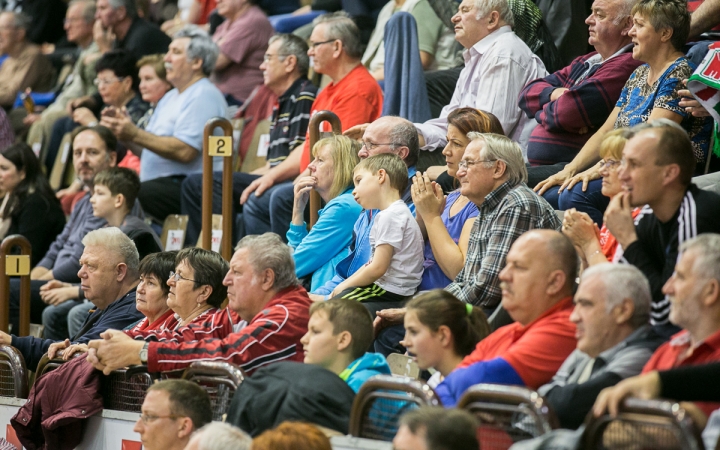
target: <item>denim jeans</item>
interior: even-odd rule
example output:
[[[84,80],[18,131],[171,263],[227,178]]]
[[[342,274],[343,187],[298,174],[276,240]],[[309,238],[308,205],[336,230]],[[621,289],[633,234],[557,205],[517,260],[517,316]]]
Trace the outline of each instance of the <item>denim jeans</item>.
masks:
[[[570,189],[565,189],[559,196],[558,202],[559,210],[565,210],[573,208],[581,212],[587,213],[594,222],[600,227],[603,225],[603,214],[609,203],[610,198],[605,196],[601,192],[602,182],[601,178],[590,182],[586,191],[582,191],[582,183],[578,183]]]
[[[60,341],[73,336],[68,329],[68,314],[72,308],[83,303],[82,301],[72,299],[57,305],[48,305],[42,313],[42,324],[44,325],[43,338]]]
[[[286,235],[292,218],[292,214],[294,199],[294,187],[292,181],[288,180],[277,184],[266,191],[259,197],[252,193],[243,207],[243,219],[246,235],[258,235],[267,232],[273,232],[279,235],[283,241],[287,242]]]

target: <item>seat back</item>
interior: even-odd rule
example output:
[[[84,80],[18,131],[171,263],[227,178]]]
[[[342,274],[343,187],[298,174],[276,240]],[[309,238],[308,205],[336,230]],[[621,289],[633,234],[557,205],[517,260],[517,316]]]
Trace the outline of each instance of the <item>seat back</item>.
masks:
[[[557,427],[557,419],[541,396],[535,391],[522,387],[491,384],[479,384],[471,387],[465,392],[456,407],[470,411],[480,422],[480,430],[481,447],[485,450],[506,449],[516,442],[542,435]]]
[[[71,184],[75,177],[74,167],[72,165],[72,153],[71,151],[72,137],[71,133],[66,133],[62,140],[48,180],[53,190],[58,190]]]
[[[349,431],[352,436],[385,441],[391,441],[398,429],[398,420],[404,412],[415,409],[421,406],[440,406],[441,402],[432,389],[425,383],[412,378],[387,375],[378,375],[371,378],[364,383],[355,398],[351,412]]]
[[[243,381],[245,377],[244,372],[237,366],[231,363],[223,362],[199,361],[191,364],[183,373],[182,378],[188,380],[198,383],[209,395],[213,412],[213,420],[222,421],[228,410],[234,394],[236,390]]]
[[[628,398],[620,406],[618,415],[614,418],[607,415],[596,417],[589,415],[586,421],[586,427],[583,438],[582,449],[643,449],[666,450],[702,450],[704,447],[698,430],[688,413],[679,404],[668,401]]]
[[[187,229],[188,217],[187,215],[180,215],[174,214],[166,217],[164,222],[160,238],[165,251],[177,250],[181,250],[184,245],[186,229]]]
[[[409,356],[396,353],[392,353],[387,356],[387,361],[393,375],[404,376],[409,377],[414,379],[418,379],[420,374],[420,370],[415,360]]]
[[[6,397],[27,398],[28,392],[28,375],[24,359],[17,349],[8,345],[0,345],[0,396]]]
[[[103,377],[102,392],[105,409],[109,409],[132,412],[141,412],[142,404],[144,400],[147,388],[151,386],[158,377],[158,374],[149,373],[146,365],[140,365],[114,371],[110,375]]]

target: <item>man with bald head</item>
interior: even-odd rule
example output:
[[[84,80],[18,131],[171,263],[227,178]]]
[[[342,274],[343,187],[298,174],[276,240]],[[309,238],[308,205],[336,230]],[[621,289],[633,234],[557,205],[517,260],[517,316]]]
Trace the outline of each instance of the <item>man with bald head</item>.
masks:
[[[605,213],[605,224],[624,250],[623,259],[639,268],[649,280],[652,294],[651,324],[656,325],[659,332],[668,337],[680,330],[669,322],[670,298],[662,292],[663,286],[673,273],[678,257],[678,247],[684,242],[702,233],[720,233],[720,195],[700,189],[691,182],[696,166],[692,145],[685,131],[676,123],[666,119],[660,119],[631,128],[634,134],[623,149],[623,163],[619,170],[618,175],[624,190],[612,199]],[[636,225],[631,215],[632,208],[645,206]]]
[[[458,368],[445,378],[436,390],[445,407],[454,406],[468,387],[480,383],[495,383],[526,386],[532,389],[536,389],[549,381],[576,346],[576,327],[569,319],[573,309],[573,293],[578,264],[577,254],[570,240],[559,232],[552,230],[533,230],[525,233],[516,240],[508,252],[505,266],[499,275],[503,307],[516,323],[500,328],[478,343],[476,349],[462,361]]]
[[[403,118],[392,116],[386,116],[378,119],[369,125],[362,139],[362,147],[358,154],[361,159],[384,153],[394,153],[401,157],[408,168],[408,179],[416,174],[415,166],[419,152],[419,144],[417,130],[411,122]],[[370,233],[377,210],[364,210],[356,222],[354,228],[355,241],[350,254],[337,265],[335,276],[324,285],[309,294],[314,301],[328,299],[336,286],[353,274],[361,267],[371,259]],[[414,207],[412,203],[411,190],[412,182],[409,183],[401,198],[414,213]]]

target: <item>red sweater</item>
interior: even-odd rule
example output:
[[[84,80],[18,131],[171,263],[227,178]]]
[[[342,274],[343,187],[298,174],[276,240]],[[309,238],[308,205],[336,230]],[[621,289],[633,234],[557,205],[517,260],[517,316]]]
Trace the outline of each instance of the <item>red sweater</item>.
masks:
[[[176,342],[170,341],[150,343],[148,349],[148,371],[153,372],[167,371],[185,368],[194,361],[227,361],[238,365],[248,374],[263,365],[283,360],[302,361],[304,357],[300,340],[307,331],[311,301],[303,287],[293,286],[280,291],[245,327],[220,339],[215,338],[189,342]]]
[[[312,105],[311,116],[322,110],[329,110],[336,114],[340,120],[343,131],[360,124],[370,123],[380,117],[382,112],[383,94],[377,82],[362,64],[358,64],[355,68],[337,83],[331,83],[321,90]],[[310,141],[308,128],[301,158],[300,171],[304,171],[310,163],[311,157],[309,145]],[[325,123],[321,125],[321,131],[331,131],[329,124]]]

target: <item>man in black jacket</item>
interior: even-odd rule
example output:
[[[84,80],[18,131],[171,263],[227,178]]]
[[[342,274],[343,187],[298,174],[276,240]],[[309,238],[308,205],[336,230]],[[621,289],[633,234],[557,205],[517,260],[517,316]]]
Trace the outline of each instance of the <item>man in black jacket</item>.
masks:
[[[668,337],[680,330],[668,322],[670,302],[662,292],[662,287],[672,274],[678,257],[678,248],[680,244],[702,233],[720,233],[720,195],[699,189],[690,181],[697,164],[690,141],[685,131],[676,123],[666,119],[660,119],[633,127],[634,136],[628,141],[623,151],[623,159],[619,174],[624,190],[612,199],[605,213],[605,224],[624,250],[624,259],[639,268],[649,280],[652,294],[651,324],[658,326],[658,331]],[[644,207],[635,226],[631,214],[633,207]]]
[[[80,268],[78,275],[81,281],[80,287],[86,296],[97,308],[91,312],[80,330],[72,340],[72,344],[83,345],[93,339],[98,339],[101,333],[109,328],[122,329],[144,317],[135,307],[136,297],[136,287],[139,281],[139,256],[134,242],[116,227],[106,227],[88,233],[81,242],[85,247],[80,260]],[[11,345],[21,352],[28,368],[34,369],[46,351],[51,358],[59,351],[71,345],[71,340],[57,341],[30,336],[18,337],[0,331],[0,344]]]
[[[648,281],[636,267],[624,264],[600,264],[584,271],[575,298],[575,308],[569,319],[577,325],[577,348],[565,361],[551,381],[537,390],[548,402],[559,419],[561,427],[574,429],[580,426],[600,391],[628,377],[638,375],[655,350],[665,340],[649,326],[649,318],[651,297]]]

